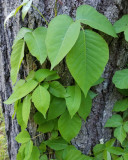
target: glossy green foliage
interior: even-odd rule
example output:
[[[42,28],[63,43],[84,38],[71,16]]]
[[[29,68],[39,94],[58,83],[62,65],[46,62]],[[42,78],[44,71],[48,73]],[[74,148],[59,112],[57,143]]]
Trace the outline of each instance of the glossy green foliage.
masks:
[[[22,27],[13,43],[13,49],[11,57],[11,77],[13,84],[16,82],[20,66],[23,58],[27,50],[40,62],[40,69],[36,71],[34,70],[30,71],[29,75],[23,80],[19,80],[13,88],[13,93],[5,103],[6,104],[11,104],[15,102],[13,118],[14,118],[16,112],[17,121],[21,128],[21,132],[17,135],[16,140],[21,146],[17,155],[17,160],[49,160],[49,154],[56,154],[56,160],[118,160],[122,158],[126,159],[127,155],[121,147],[114,147],[115,139],[113,139],[103,144],[96,145],[93,150],[94,154],[92,157],[84,155],[74,147],[70,145],[72,139],[76,137],[81,129],[82,119],[86,121],[86,119],[91,112],[92,100],[97,94],[91,91],[90,88],[103,82],[104,79],[101,76],[108,61],[109,57],[109,50],[106,41],[97,33],[91,30],[85,29],[84,28],[83,24],[88,25],[93,28],[103,32],[114,37],[117,37],[116,33],[113,27],[106,17],[95,10],[95,9],[88,5],[82,5],[77,9],[76,20],[73,21],[73,19],[67,15],[59,15],[52,19],[47,28],[42,26],[34,30]],[[114,136],[120,141],[122,145],[127,146],[124,143],[128,132],[127,107],[127,99],[119,101],[114,105],[113,111],[120,112],[125,111],[123,118],[119,115],[114,115],[107,121],[106,126],[115,128],[114,132]],[[73,86],[63,86],[63,81],[56,72],[52,70],[55,66],[57,66],[65,57],[68,68],[75,81]],[[26,130],[31,111],[31,107],[36,113],[33,114],[34,121],[37,125],[37,132],[42,132],[32,138]],[[22,8],[22,19],[24,20],[25,17],[32,4],[32,0],[24,0],[22,4],[6,18],[5,22]],[[120,73],[116,72],[114,76],[113,81],[119,89],[127,89],[127,78],[120,77],[123,71]],[[49,139],[41,143],[39,147],[32,145],[36,138],[45,133],[47,133]],[[51,70],[42,68],[46,67],[50,68],[49,63],[44,63],[47,57],[51,64]],[[127,41],[128,29],[124,30],[126,39]],[[127,76],[127,68],[123,74]],[[64,71],[58,70],[59,74]]]
[[[125,122],[124,124],[122,117],[120,115],[116,114],[117,115],[113,115],[110,119],[109,118],[105,126],[106,127],[112,127],[116,128],[114,131],[114,135],[120,142],[122,144],[126,137],[127,127],[127,123]]]
[[[90,96],[89,97],[89,93],[85,99],[85,97],[83,93],[82,92],[81,98],[81,102],[78,112],[79,116],[85,120],[86,122],[86,119],[90,113],[91,111],[92,104],[92,100]]]
[[[53,95],[60,98],[65,98],[66,96],[66,91],[64,87],[63,88],[63,84],[62,86],[58,81],[54,81],[50,83],[49,92]]]
[[[66,141],[62,138],[60,137],[55,138],[57,139],[52,139],[44,142],[46,145],[55,150],[61,150],[65,149],[68,145]]]
[[[18,143],[25,143],[30,141],[30,136],[28,132],[27,131],[23,131],[19,133],[16,138],[15,138]]]
[[[113,111],[118,112],[123,112],[127,110],[128,108],[128,98],[125,99],[121,100],[120,100],[116,102],[113,108]]]
[[[60,118],[58,122],[58,128],[62,136],[66,141],[70,142],[71,140],[72,139],[78,134],[81,128],[81,120],[77,114],[71,119],[70,115],[69,114],[67,110]]]
[[[51,101],[51,102],[48,113],[48,120],[50,120],[54,119],[58,117],[64,113],[66,109],[66,104],[64,99],[60,98],[53,97]]]
[[[50,23],[48,27],[47,35],[46,39],[46,43],[48,54],[48,56],[52,65],[51,68],[52,69],[66,56],[71,49],[75,43],[79,35],[80,29],[80,23],[78,22],[73,22],[73,21],[69,16],[65,15],[61,15],[56,17],[55,17]]]
[[[47,52],[45,42],[46,35],[47,33],[47,29],[44,27],[40,27],[36,29],[32,32],[30,32],[26,33],[24,38],[26,42],[28,47],[31,54],[39,60],[41,64],[45,62],[43,61],[45,61],[47,56]]]
[[[33,0],[29,0],[27,4],[23,6],[22,11],[22,19],[23,21],[25,17],[31,6]]]
[[[124,70],[116,71],[113,77],[113,82],[117,88],[122,89],[128,89],[128,69],[122,69]]]
[[[123,121],[122,117],[120,115],[116,114],[117,115],[113,115],[107,122],[105,126],[106,127],[118,127],[122,125]]]
[[[19,71],[21,63],[23,59],[24,55],[24,40],[19,40],[15,45],[11,54],[11,79],[13,84],[15,84],[17,79],[17,75]]]
[[[15,43],[16,45],[18,41],[24,38],[25,34],[29,32],[32,32],[32,29],[24,27],[22,27],[19,31],[13,43],[12,49],[15,45]]]
[[[40,69],[36,71],[35,75],[35,79],[39,82],[41,82],[45,80],[45,79],[50,77],[51,76],[55,75],[56,73],[56,71],[51,71],[47,69]]]
[[[22,109],[22,117],[24,122],[27,128],[27,126],[30,113],[31,105],[31,95],[27,95],[24,99]]]
[[[115,22],[114,26],[116,33],[124,32],[126,42],[127,40],[128,42],[128,15],[125,15],[120,18],[122,19],[119,19],[119,20]]]
[[[9,98],[8,100],[3,103],[7,104],[11,104],[18,100],[22,98],[32,91],[38,84],[38,82],[34,80],[31,80],[25,83],[15,91],[13,93]]]
[[[32,100],[37,110],[41,112],[44,116],[45,117],[46,117],[46,113],[49,107],[50,103],[50,95],[48,91],[43,87],[42,86],[38,86],[35,90],[32,95]]]
[[[76,43],[72,49],[67,56],[67,57],[66,61],[69,69],[73,77],[80,87],[86,96],[90,88],[100,77],[108,60],[109,56],[109,52],[107,44],[103,38],[101,36],[94,32],[90,30],[85,30],[85,32],[81,31],[81,32],[78,39]]]
[[[77,21],[81,21],[80,22],[90,26],[93,28],[97,29],[105,33],[114,37],[117,37],[114,29],[112,25],[106,17],[98,12],[92,7],[88,5],[81,5],[81,6],[77,8],[76,19]]]
[[[70,95],[66,98],[66,102],[69,113],[72,119],[73,117],[79,109],[80,108],[81,98],[81,92],[80,88],[76,85],[74,86],[69,86],[67,89],[67,94]]]

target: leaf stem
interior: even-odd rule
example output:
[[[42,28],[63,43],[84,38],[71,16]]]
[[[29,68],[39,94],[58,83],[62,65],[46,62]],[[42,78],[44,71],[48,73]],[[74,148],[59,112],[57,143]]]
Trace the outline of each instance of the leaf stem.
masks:
[[[46,23],[48,26],[48,23],[44,16],[43,17],[42,13],[37,9],[38,8],[33,5],[31,6],[39,13]]]
[[[58,0],[55,1],[55,6],[54,10],[55,14],[55,18],[57,15],[57,2]]]
[[[39,134],[36,136],[30,139],[34,139],[44,134],[42,133],[40,134]]]

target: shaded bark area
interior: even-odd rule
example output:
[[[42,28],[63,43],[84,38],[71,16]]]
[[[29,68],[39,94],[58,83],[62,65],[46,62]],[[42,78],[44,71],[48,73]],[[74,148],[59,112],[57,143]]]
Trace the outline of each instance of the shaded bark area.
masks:
[[[112,137],[112,130],[103,128],[106,121],[112,114],[112,107],[116,100],[122,98],[120,94],[117,91],[112,83],[112,77],[116,70],[124,68],[128,61],[128,44],[124,40],[123,34],[120,34],[118,39],[114,39],[105,35],[103,35],[108,43],[110,50],[110,58],[105,70],[103,74],[105,81],[101,84],[93,89],[98,95],[94,100],[92,110],[87,122],[83,122],[82,128],[79,134],[72,142],[76,147],[86,154],[90,154],[93,146],[101,141],[105,142]],[[11,47],[14,39],[17,33],[22,26],[25,26],[31,28],[35,28],[38,26],[45,25],[45,23],[41,16],[32,7],[30,10],[24,22],[22,22],[20,13],[17,14],[16,18],[13,18],[9,21],[5,31],[3,25],[5,17],[15,8],[21,3],[21,1],[5,0],[0,0],[0,63],[0,93],[2,102],[10,96],[12,92],[12,86],[10,78],[10,63]],[[60,0],[58,3],[58,14],[68,14],[73,18],[75,17],[76,9],[79,6],[83,4],[88,4],[96,8],[100,12],[107,16],[109,20],[113,23],[123,15],[128,13],[128,0],[82,0],[84,1],[78,0]],[[8,147],[10,160],[15,160],[17,152],[19,145],[15,140],[15,136],[19,133],[20,129],[17,123],[16,118],[12,119],[11,117],[13,113],[13,105],[8,106],[2,103],[3,112],[5,117],[7,140],[8,138]],[[48,22],[54,17],[54,13],[55,1],[51,0],[37,0],[32,3],[41,11],[41,13],[44,15]],[[40,67],[39,63],[34,60],[29,54],[26,54],[25,59],[21,67],[19,75],[19,79],[25,77],[29,71],[33,69],[35,70]],[[61,77],[61,82],[65,85],[69,85],[73,84],[73,80],[66,66],[65,61],[63,61],[56,67]],[[34,108],[31,112],[31,117],[29,122],[28,129],[32,137],[36,135],[36,126],[33,122],[33,118]],[[48,66],[48,63],[45,63],[42,67]],[[36,139],[37,143],[41,139]]]

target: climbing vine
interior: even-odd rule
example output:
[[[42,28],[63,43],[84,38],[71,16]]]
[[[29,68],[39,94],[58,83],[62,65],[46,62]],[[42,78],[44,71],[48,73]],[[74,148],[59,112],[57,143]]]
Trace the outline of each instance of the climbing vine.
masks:
[[[126,24],[126,20],[128,20],[128,15],[124,16],[112,26],[106,17],[98,12],[92,7],[88,5],[83,5],[77,8],[76,14],[76,18],[74,21],[69,15],[61,15],[57,16],[57,0],[55,6],[55,18],[53,18],[49,24],[44,17],[36,7],[32,5],[32,0],[24,0],[20,6],[11,12],[5,20],[4,26],[6,24],[8,19],[15,15],[22,7],[22,19],[24,19],[30,7],[34,7],[39,13],[45,21],[48,27],[41,26],[35,29],[35,30],[23,27],[18,33],[12,47],[11,62],[11,76],[12,84],[14,85],[12,94],[7,101],[3,102],[6,104],[14,104],[14,113],[12,117],[13,119],[16,113],[16,116],[18,123],[21,127],[21,131],[15,139],[21,145],[17,155],[17,160],[45,160],[52,159],[54,154],[55,155],[54,159],[59,160],[106,160],[126,160],[128,157],[128,143],[127,139],[128,125],[128,121],[127,117],[128,113],[128,98],[118,101],[114,106],[113,112],[124,112],[123,117],[118,114],[113,115],[106,123],[105,127],[111,127],[115,128],[114,133],[115,139],[110,140],[104,144],[97,144],[93,149],[93,154],[89,156],[84,155],[71,144],[71,140],[79,133],[82,124],[82,120],[86,121],[86,119],[90,113],[93,99],[95,95],[90,89],[92,87],[102,82],[104,80],[101,76],[108,61],[109,57],[109,50],[106,42],[101,35],[96,32],[97,30],[116,38],[118,36],[115,34],[124,31],[126,41],[128,38],[128,24]],[[34,70],[30,71],[29,75],[24,79],[17,81],[17,77],[25,52],[26,47],[29,51],[29,53],[39,61],[41,65],[47,60],[51,62],[51,68],[40,69],[36,71]],[[66,63],[71,74],[75,82],[73,86],[63,86],[59,81],[60,77],[54,68],[66,57]],[[128,69],[124,69],[124,70],[116,72],[113,78],[113,82],[120,92],[127,96],[128,96],[128,80],[127,82]],[[27,130],[27,126],[32,105],[36,108],[36,112],[33,119],[38,126],[37,132],[40,134],[34,137],[30,136]],[[33,140],[45,133],[49,133],[49,138],[38,146],[33,144]],[[121,146],[115,147],[116,138],[121,144]],[[88,25],[92,29],[86,29]]]

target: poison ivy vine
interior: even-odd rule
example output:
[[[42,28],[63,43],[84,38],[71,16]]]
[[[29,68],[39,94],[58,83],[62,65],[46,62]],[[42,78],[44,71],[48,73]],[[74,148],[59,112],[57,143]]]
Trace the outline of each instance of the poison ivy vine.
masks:
[[[92,7],[88,5],[83,5],[77,8],[75,22],[69,15],[56,15],[49,24],[42,15],[41,15],[49,26],[47,28],[42,26],[35,29],[35,30],[23,27],[18,33],[12,47],[11,62],[11,79],[14,86],[12,94],[4,104],[14,104],[14,110],[13,119],[15,114],[19,125],[21,126],[21,131],[15,139],[21,146],[17,155],[17,160],[43,160],[52,159],[51,155],[55,154],[56,160],[111,160],[111,156],[115,160],[121,160],[125,157],[127,157],[127,142],[123,143],[126,136],[128,123],[125,119],[127,112],[128,105],[125,105],[128,101],[127,99],[117,102],[114,107],[114,111],[120,112],[125,110],[123,118],[117,114],[111,117],[106,124],[106,127],[115,127],[114,136],[119,140],[124,148],[124,150],[119,147],[113,147],[115,139],[110,140],[104,144],[97,144],[93,150],[94,155],[90,157],[83,154],[73,146],[71,145],[71,141],[80,131],[82,123],[82,118],[85,122],[91,110],[92,100],[95,96],[90,89],[91,87],[100,83],[104,80],[101,77],[109,58],[109,50],[106,42],[97,32],[93,31],[93,28],[113,37],[117,37],[116,32],[125,31],[125,35],[127,35],[127,26],[119,26],[121,20],[115,23],[114,28],[105,16],[99,13]],[[17,75],[24,56],[26,46],[33,57],[34,56],[42,65],[48,57],[51,64],[51,69],[40,69],[36,71],[31,71],[28,76],[24,79],[17,81]],[[54,69],[54,67],[60,63],[66,56],[66,63],[72,76],[75,81],[75,85],[64,87],[59,81],[60,77]],[[27,130],[27,126],[31,110],[31,106],[35,107],[37,111],[34,116],[34,120],[38,127],[37,131],[40,134],[35,137],[30,136]],[[128,89],[128,84],[124,75],[128,75],[126,70],[116,72],[113,81],[116,86],[121,89]],[[24,0],[20,6],[11,12],[5,21],[5,25],[9,18],[13,16],[22,8],[22,19],[24,19],[31,5],[38,11],[38,9],[32,5],[32,0]],[[41,143],[40,146],[35,146],[32,140],[45,133],[50,133],[49,139]],[[92,29],[85,29],[84,25],[92,26]],[[120,108],[123,102],[123,109]],[[120,78],[122,74],[124,78]]]

